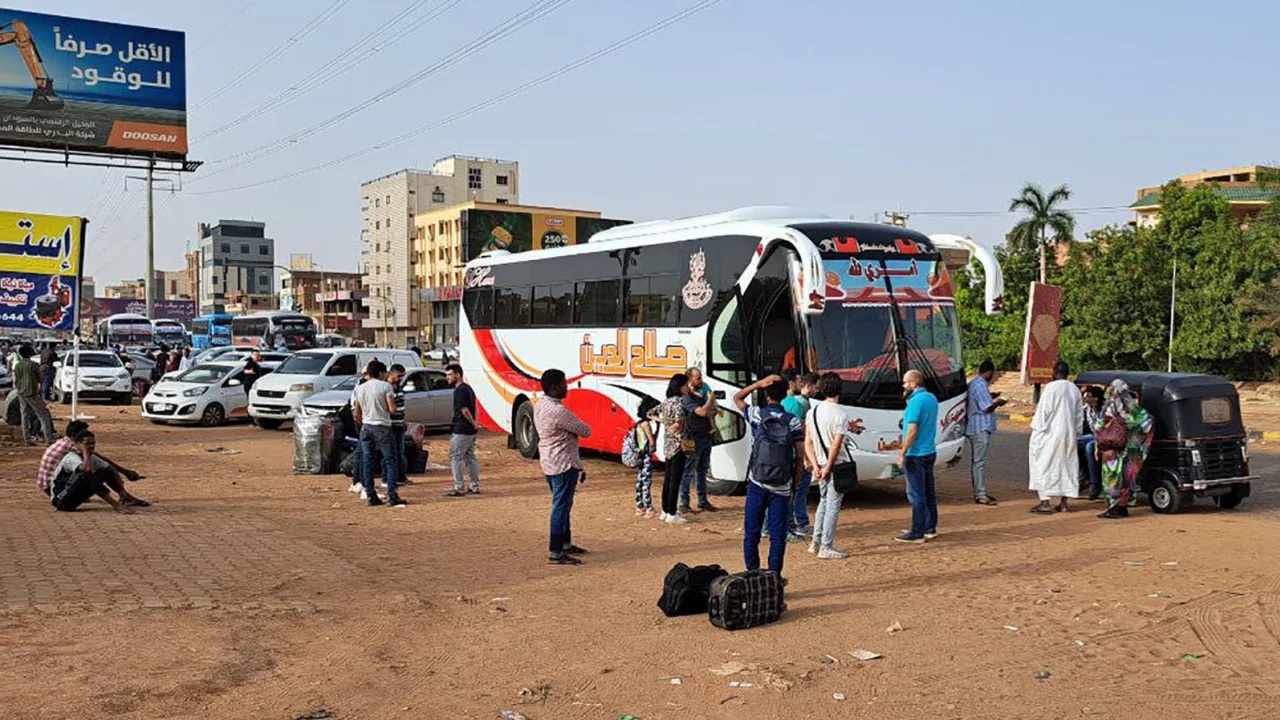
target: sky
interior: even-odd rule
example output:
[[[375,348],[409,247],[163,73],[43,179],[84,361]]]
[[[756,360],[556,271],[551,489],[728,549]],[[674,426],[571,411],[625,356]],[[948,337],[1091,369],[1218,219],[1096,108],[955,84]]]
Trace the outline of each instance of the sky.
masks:
[[[524,28],[376,103],[370,98],[431,66],[531,5],[531,0],[226,0],[216,4],[155,0],[42,0],[38,11],[185,31],[191,154],[205,166],[156,192],[156,267],[177,270],[196,239],[196,223],[228,218],[263,220],[284,265],[290,253],[309,252],[326,270],[355,270],[361,250],[360,183],[454,153],[519,161],[522,203],[599,210],[609,217],[643,220],[678,217],[762,204],[794,205],[869,222],[885,211],[904,211],[915,230],[966,234],[987,245],[998,244],[1017,217],[1003,212],[1025,181],[1071,187],[1073,208],[1111,208],[1132,203],[1137,188],[1161,183],[1181,173],[1280,160],[1280,95],[1274,92],[1280,4],[1270,0],[1035,3],[989,0],[978,3],[723,0],[656,34],[517,96],[392,145],[385,142],[494,98],[695,4],[698,0],[571,0]],[[145,274],[144,186],[120,170],[9,162],[0,167],[5,209],[89,217],[85,267],[100,285]],[[202,138],[309,77],[318,85],[233,128]],[[1131,218],[1124,210],[1085,210],[1077,218],[1082,231]],[[244,166],[233,156],[282,139],[281,150]],[[362,104],[353,114],[295,142],[291,135]],[[407,34],[379,27],[409,8],[398,28],[439,13]],[[286,179],[277,178],[348,156],[344,162]],[[371,33],[345,61],[330,62]]]

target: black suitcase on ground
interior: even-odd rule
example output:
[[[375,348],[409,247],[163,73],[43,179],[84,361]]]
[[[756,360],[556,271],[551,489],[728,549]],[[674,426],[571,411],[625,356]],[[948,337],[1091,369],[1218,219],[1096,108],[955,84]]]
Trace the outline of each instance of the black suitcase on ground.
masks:
[[[728,575],[727,571],[716,565],[690,567],[683,563],[678,563],[666,574],[663,593],[657,604],[667,617],[701,614],[707,611],[710,588],[714,580]]]
[[[708,603],[708,616],[712,624],[727,630],[744,629],[777,621],[785,610],[783,579],[777,573],[766,570],[756,570],[718,578],[712,582]]]

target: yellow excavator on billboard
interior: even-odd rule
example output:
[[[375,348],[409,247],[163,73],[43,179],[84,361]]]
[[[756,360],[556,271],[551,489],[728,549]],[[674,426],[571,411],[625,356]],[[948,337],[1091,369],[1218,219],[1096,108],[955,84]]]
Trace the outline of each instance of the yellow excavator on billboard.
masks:
[[[34,88],[28,108],[38,110],[61,110],[65,101],[55,93],[52,79],[45,70],[42,58],[25,23],[16,20],[8,23],[0,24],[0,46],[12,44],[17,45],[34,83]]]

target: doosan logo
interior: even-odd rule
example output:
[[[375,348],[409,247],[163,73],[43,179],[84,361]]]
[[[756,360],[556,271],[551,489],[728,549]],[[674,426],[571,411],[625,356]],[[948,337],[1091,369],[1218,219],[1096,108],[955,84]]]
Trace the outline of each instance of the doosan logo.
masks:
[[[122,138],[128,140],[139,140],[152,142],[175,143],[178,141],[178,136],[173,134],[158,133],[128,130],[122,133]]]

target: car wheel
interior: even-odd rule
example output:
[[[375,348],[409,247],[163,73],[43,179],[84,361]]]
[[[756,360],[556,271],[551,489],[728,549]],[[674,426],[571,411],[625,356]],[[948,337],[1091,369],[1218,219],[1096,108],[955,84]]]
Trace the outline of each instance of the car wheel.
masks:
[[[538,458],[538,447],[539,439],[534,420],[532,403],[527,401],[520,405],[516,412],[514,427],[516,443],[517,448],[521,455],[528,459]]]
[[[221,405],[217,403],[210,403],[204,410],[201,417],[201,425],[205,427],[215,427],[221,425],[225,419],[225,413]]]
[[[744,494],[746,486],[745,483],[729,480],[720,480],[709,477],[707,479],[707,493],[720,496],[731,496]]]
[[[1213,499],[1218,508],[1228,510],[1238,507],[1243,500],[1250,494],[1251,487],[1249,483],[1244,483],[1231,486],[1231,492],[1225,495],[1215,496]]]
[[[1166,477],[1159,480],[1153,485],[1149,493],[1149,504],[1155,512],[1163,514],[1171,514],[1179,512],[1185,505],[1189,504],[1188,494],[1181,490],[1173,480]]]
[[[71,400],[71,394],[64,391],[60,386],[57,390],[57,398],[60,404],[66,405],[70,404]]]
[[[272,419],[258,418],[255,423],[261,428],[267,430],[277,430],[283,425],[284,421],[277,419]]]

